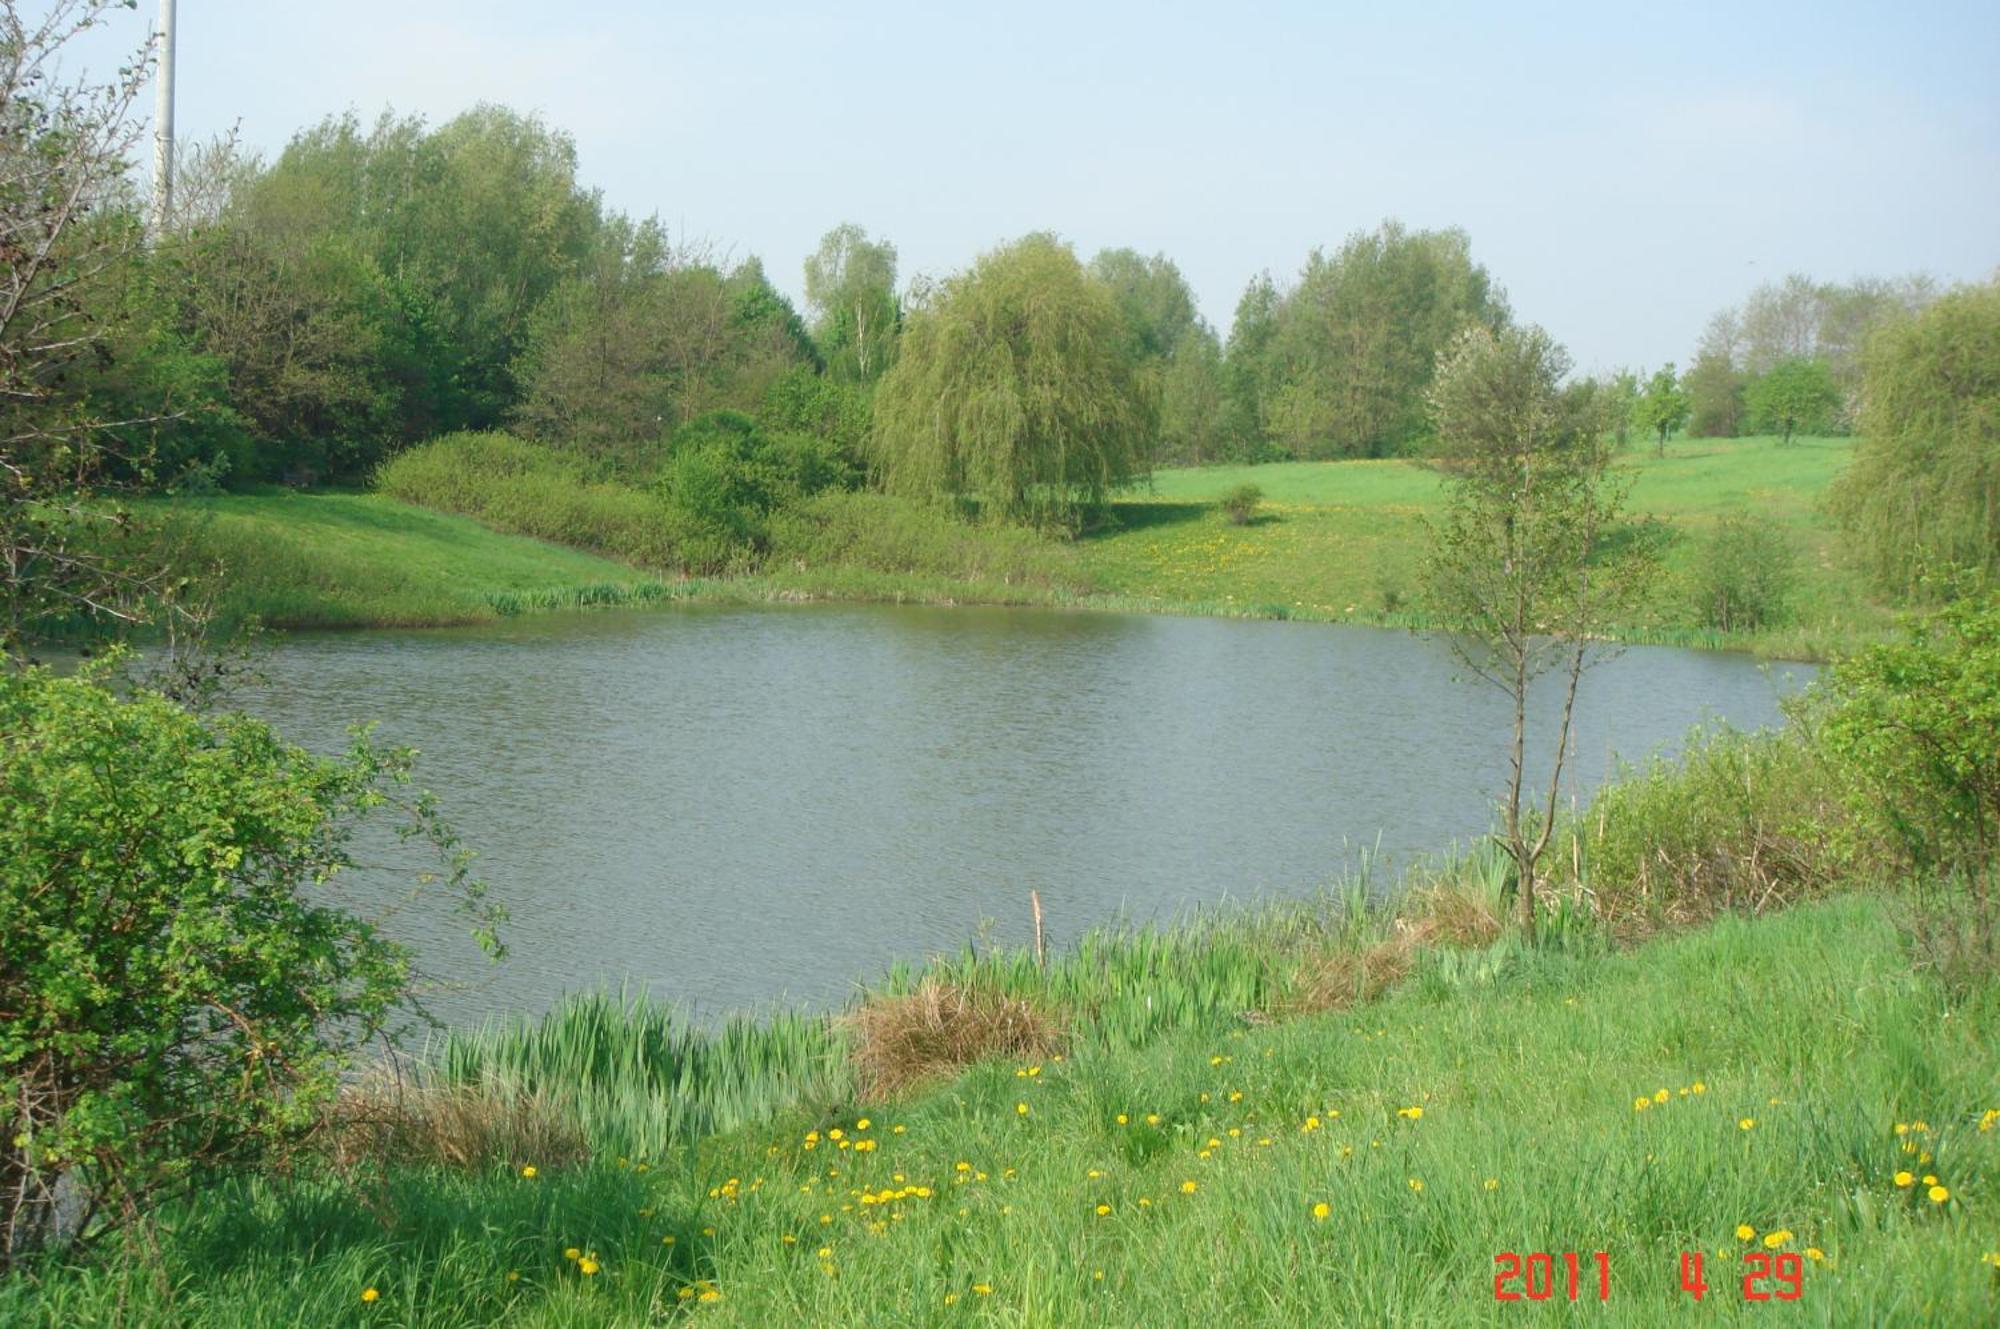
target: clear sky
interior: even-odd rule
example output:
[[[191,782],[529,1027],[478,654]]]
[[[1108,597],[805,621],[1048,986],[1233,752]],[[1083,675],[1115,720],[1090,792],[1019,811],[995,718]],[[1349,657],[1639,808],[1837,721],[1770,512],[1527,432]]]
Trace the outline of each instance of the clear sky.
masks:
[[[179,0],[179,128],[185,140],[239,127],[246,145],[275,152],[297,128],[350,108],[370,118],[387,107],[439,121],[483,99],[537,112],[576,138],[583,178],[613,205],[764,264],[796,296],[802,259],[830,225],[855,220],[899,247],[904,275],[954,271],[994,244],[1033,229],[1054,229],[1085,254],[1116,244],[1172,256],[1223,333],[1245,281],[1262,269],[1288,280],[1309,252],[1392,215],[1415,227],[1462,226],[1522,317],[1546,325],[1587,368],[1684,360],[1709,314],[1792,269],[1830,280],[1924,270],[1946,279],[1984,278],[2000,266],[2000,3],[1451,4],[1181,3],[671,3],[659,0]],[[143,0],[96,44],[142,39],[158,0]]]

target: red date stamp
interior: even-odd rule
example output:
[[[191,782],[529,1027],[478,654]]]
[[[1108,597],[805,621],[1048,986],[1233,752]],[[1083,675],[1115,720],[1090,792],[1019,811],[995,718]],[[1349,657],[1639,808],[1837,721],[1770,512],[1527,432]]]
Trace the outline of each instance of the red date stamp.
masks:
[[[1570,1302],[1582,1299],[1585,1287],[1583,1261],[1576,1252],[1566,1252],[1557,1257],[1540,1251],[1524,1256],[1512,1252],[1504,1252],[1495,1256],[1494,1296],[1499,1301],[1548,1300],[1564,1289]],[[1610,1265],[1608,1252],[1597,1252],[1589,1258],[1594,1266],[1595,1293],[1599,1301],[1608,1301],[1610,1296]],[[1558,1273],[1558,1259],[1562,1273]]]
[[[1611,1296],[1611,1274],[1609,1253],[1600,1251],[1585,1257],[1571,1251],[1558,1254],[1501,1252],[1495,1256],[1494,1296],[1497,1301],[1544,1301],[1564,1297],[1573,1303],[1591,1297],[1607,1303]],[[1798,1301],[1803,1295],[1804,1260],[1799,1254],[1788,1252],[1746,1252],[1741,1260],[1740,1294],[1745,1302]],[[1710,1290],[1705,1274],[1705,1256],[1698,1252],[1681,1252],[1679,1290],[1700,1302]]]

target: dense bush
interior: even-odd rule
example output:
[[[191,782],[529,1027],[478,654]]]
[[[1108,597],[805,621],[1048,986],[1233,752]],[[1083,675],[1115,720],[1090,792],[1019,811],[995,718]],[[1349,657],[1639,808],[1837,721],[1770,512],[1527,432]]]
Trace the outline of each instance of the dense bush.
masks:
[[[141,1214],[150,1201],[223,1168],[256,1161],[309,1127],[355,1051],[381,1033],[409,992],[410,956],[328,895],[355,825],[408,778],[407,758],[358,737],[344,759],[316,758],[248,719],[203,720],[153,693],[122,701],[93,673],[71,678],[28,670],[0,673],[0,1055],[0,1265],[56,1241],[82,1239]],[[456,857],[448,870],[489,944],[492,918]],[[419,799],[415,825],[448,849],[450,838]]]
[[[1699,622],[1724,631],[1749,631],[1783,622],[1797,575],[1797,553],[1787,533],[1777,525],[1741,514],[1724,518],[1698,545],[1692,569],[1694,609]]]
[[[1967,891],[1970,908],[1933,904],[1919,913],[1919,939],[1931,961],[1953,978],[1993,974],[2000,965],[2000,908],[1996,908],[1994,878],[2000,862],[2000,595],[1948,605],[1933,621],[1918,624],[1904,642],[1879,645],[1835,665],[1827,687],[1834,702],[1826,727],[1827,741],[1856,774],[1856,806],[1910,856],[1925,886],[1937,883]]]
[[[1629,769],[1603,787],[1558,841],[1557,856],[1570,871],[1570,884],[1587,890],[1595,915],[1614,932],[1629,938],[1665,926],[1690,924],[1731,909],[1756,911],[1785,906],[1836,888],[1855,870],[1865,849],[1844,801],[1845,775],[1814,739],[1814,720],[1807,702],[1795,706],[1792,726],[1782,731],[1696,731],[1680,756]]]
[[[390,496],[431,508],[471,516],[497,528],[604,554],[651,569],[683,569],[687,529],[657,496],[623,485],[592,479],[581,460],[498,433],[453,434],[398,455],[376,472],[376,487]]]
[[[1254,484],[1243,484],[1234,487],[1224,494],[1219,504],[1227,520],[1234,525],[1246,525],[1252,520],[1263,497],[1262,489]]]
[[[778,514],[771,523],[770,564],[777,568],[807,569],[846,566],[882,573],[936,576],[958,580],[1080,590],[1086,581],[1071,549],[1027,529],[990,523],[968,524],[928,505],[872,493],[827,492]]]

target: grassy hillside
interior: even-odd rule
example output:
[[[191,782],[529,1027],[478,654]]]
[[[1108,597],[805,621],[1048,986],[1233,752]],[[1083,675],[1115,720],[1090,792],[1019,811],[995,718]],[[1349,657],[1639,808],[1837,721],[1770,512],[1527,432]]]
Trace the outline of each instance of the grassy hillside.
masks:
[[[353,626],[467,622],[528,608],[655,598],[754,600],[840,599],[929,603],[996,603],[1375,622],[1426,627],[1418,602],[1424,516],[1442,501],[1437,474],[1405,461],[1364,461],[1167,470],[1115,502],[1102,528],[1065,544],[1016,530],[968,525],[877,495],[823,494],[772,521],[769,551],[736,576],[684,583],[662,560],[673,544],[666,518],[649,527],[650,498],[606,483],[578,489],[566,504],[512,492],[507,475],[466,477],[473,494],[438,501],[502,529],[565,540],[564,546],[499,533],[485,525],[380,495],[270,493],[157,505],[205,523],[198,546],[233,569],[229,606],[281,626]],[[1818,496],[1852,453],[1849,439],[1679,441],[1662,460],[1639,448],[1626,459],[1633,515],[1658,520],[1671,537],[1643,619],[1625,626],[1624,637],[1815,658],[1882,633],[1891,618],[1844,555],[1842,537],[1818,508]],[[1730,514],[1748,514],[1783,531],[1797,559],[1786,619],[1758,633],[1723,634],[1703,627],[1694,604],[1694,570],[1706,537]],[[1264,490],[1265,506],[1249,525],[1230,525],[1216,500],[1245,482]]]
[[[1114,529],[1083,542],[1086,565],[1100,593],[1166,609],[1409,622],[1418,587],[1424,516],[1442,501],[1437,473],[1400,461],[1360,461],[1168,470],[1155,474],[1150,491],[1118,505]],[[1885,629],[1891,618],[1844,555],[1841,534],[1818,509],[1819,495],[1852,455],[1851,439],[1802,439],[1787,447],[1775,438],[1676,441],[1663,459],[1635,447],[1621,465],[1631,482],[1629,511],[1661,520],[1674,534],[1647,620],[1628,635],[1812,655]],[[1740,513],[1774,523],[1786,532],[1800,560],[1789,622],[1756,637],[1728,638],[1702,629],[1693,617],[1690,575],[1701,540],[1726,516]],[[1240,484],[1256,484],[1266,497],[1261,515],[1249,525],[1231,526],[1214,504],[1226,491]]]
[[[338,493],[303,494],[276,490],[254,495],[150,502],[142,510],[171,517],[190,564],[221,562],[227,569],[225,608],[234,616],[256,614],[275,627],[419,626],[478,622],[530,608],[654,599],[668,593],[665,584],[620,562],[565,547],[489,529],[470,519],[420,508],[377,495]]]
[[[100,1322],[120,1303],[147,1324],[619,1325],[674,1320],[753,1325],[1511,1324],[1524,1322],[1940,1325],[1990,1323],[2000,1311],[2000,1257],[1999,1002],[1953,1003],[1910,967],[1878,899],[1847,897],[1756,920],[1734,918],[1627,952],[1517,953],[1509,964],[1435,958],[1385,1001],[1347,1012],[1172,1036],[1139,1050],[1085,1045],[1060,1058],[990,1062],[902,1102],[832,1101],[654,1157],[577,1158],[560,1133],[518,1137],[511,1153],[482,1168],[399,1166],[378,1177],[305,1176],[240,1184],[177,1216],[165,1235],[163,1283],[112,1261],[0,1284],[0,1320],[26,1326]],[[1496,1255],[1581,1255],[1580,1304],[1533,1308],[1494,1300]],[[1746,1255],[1799,1256],[1798,1305],[1744,1301]],[[1708,1290],[1699,1307],[1679,1288],[1682,1252],[1702,1254]],[[1610,1304],[1599,1306],[1593,1252],[1610,1257]]]

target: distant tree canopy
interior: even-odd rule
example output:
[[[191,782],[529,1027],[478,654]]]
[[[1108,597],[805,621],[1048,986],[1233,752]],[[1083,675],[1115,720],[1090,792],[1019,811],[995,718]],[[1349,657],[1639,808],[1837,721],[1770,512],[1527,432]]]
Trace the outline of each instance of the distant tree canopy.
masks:
[[[894,247],[885,241],[870,241],[864,228],[847,222],[828,232],[804,265],[805,298],[814,317],[813,332],[830,374],[843,381],[868,382],[878,378],[893,363],[901,314],[896,292],[897,256]]]
[[[523,388],[516,422],[529,436],[615,462],[644,462],[675,428],[705,412],[719,408],[754,409],[776,381],[797,366],[813,364],[813,349],[795,312],[752,262],[726,275],[713,266],[672,255],[656,225],[613,219],[593,270],[563,284],[537,312],[516,371]]]
[[[1954,572],[1965,571],[1988,577],[2000,572],[2000,280],[1951,292],[1913,318],[1882,329],[1868,347],[1859,444],[1852,465],[1836,480],[1831,500],[1881,585],[1893,592],[1922,598],[1943,593]],[[1941,574],[1934,584],[1926,584],[1926,574]]]
[[[1246,336],[1232,338],[1231,358],[1255,357],[1230,369],[1240,419],[1242,395],[1254,390],[1258,435],[1298,458],[1394,455],[1411,450],[1430,430],[1424,400],[1440,353],[1468,326],[1500,329],[1510,318],[1505,298],[1483,267],[1471,261],[1469,237],[1461,230],[1411,231],[1391,220],[1372,232],[1353,235],[1333,255],[1313,251],[1295,287],[1282,293],[1254,283],[1238,313],[1253,319]]]
[[[1215,457],[1220,449],[1222,366],[1220,341],[1198,314],[1193,295],[1178,267],[1163,254],[1146,257],[1129,248],[1101,250],[1090,262],[1089,271],[1112,291],[1126,326],[1129,353],[1148,391],[1154,396],[1159,422],[1159,460],[1195,464]]]
[[[1833,392],[1832,405],[1796,432],[1846,432],[1854,422],[1859,407],[1867,342],[1877,329],[1915,313],[1937,296],[1936,284],[1921,274],[1899,279],[1862,278],[1846,284],[1816,282],[1801,274],[1791,274],[1778,282],[1759,285],[1740,307],[1720,311],[1705,329],[1685,382],[1693,408],[1690,431],[1698,437],[1725,437],[1748,431],[1785,433],[1781,425],[1768,418],[1757,418],[1748,401],[1757,381],[1784,365],[1810,361],[1819,365]],[[1776,393],[1782,397],[1795,392],[1802,382],[1796,368],[1782,374]]]
[[[1069,246],[1046,234],[1034,234],[983,255],[970,270],[949,278],[908,314],[899,359],[877,388],[872,454],[883,483],[890,491],[930,499],[973,497],[992,515],[1043,521],[1071,521],[1081,506],[1100,501],[1108,490],[1147,473],[1155,424],[1152,401],[1132,357],[1130,329],[1111,288],[1087,272]]]

